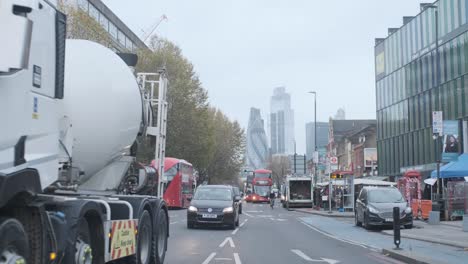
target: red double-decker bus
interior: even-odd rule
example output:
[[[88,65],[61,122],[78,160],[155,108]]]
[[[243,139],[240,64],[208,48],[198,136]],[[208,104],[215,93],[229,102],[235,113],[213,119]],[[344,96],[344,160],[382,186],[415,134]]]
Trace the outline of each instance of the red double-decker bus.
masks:
[[[252,193],[246,197],[246,201],[251,202],[270,202],[269,196],[273,184],[272,179],[272,171],[264,169],[258,169],[253,172],[252,187]]]
[[[187,208],[190,203],[187,198],[192,198],[195,186],[196,186],[196,180],[194,176],[192,164],[184,160],[170,157],[166,157],[164,164],[165,171],[164,175],[167,180],[166,188],[163,195],[163,199],[165,200],[169,207],[174,208]]]

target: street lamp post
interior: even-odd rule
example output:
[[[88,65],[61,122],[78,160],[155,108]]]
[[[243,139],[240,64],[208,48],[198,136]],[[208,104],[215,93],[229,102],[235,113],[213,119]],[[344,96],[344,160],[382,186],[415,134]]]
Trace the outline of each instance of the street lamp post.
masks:
[[[442,187],[442,198],[445,199],[444,204],[444,209],[445,219],[447,219],[448,212],[447,209],[448,204],[447,202],[445,190],[441,184],[443,185],[443,181],[440,176],[440,165],[441,161],[439,156],[442,151],[437,147],[440,146],[440,139],[443,135],[438,134],[434,134],[435,146],[435,159],[437,166],[437,192],[439,196],[441,187]],[[439,40],[439,11],[437,5],[430,5],[426,8],[434,9],[435,23],[435,38],[436,60],[436,86],[439,87],[441,82],[440,79],[441,78],[440,73],[440,63]]]
[[[316,185],[317,181],[317,172],[318,156],[317,149],[318,151],[317,144],[317,103],[316,105],[317,94],[315,91],[311,91],[308,93],[314,94],[314,158],[313,156],[314,162],[314,182]],[[317,155],[317,160],[315,160],[315,156]]]

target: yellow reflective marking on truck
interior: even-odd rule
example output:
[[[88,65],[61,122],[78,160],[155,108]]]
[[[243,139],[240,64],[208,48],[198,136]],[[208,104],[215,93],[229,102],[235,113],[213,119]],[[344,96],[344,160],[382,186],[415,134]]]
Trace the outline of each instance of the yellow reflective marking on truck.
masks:
[[[137,220],[118,220],[112,221],[111,242],[111,260],[120,258],[135,254],[136,250],[136,238]]]

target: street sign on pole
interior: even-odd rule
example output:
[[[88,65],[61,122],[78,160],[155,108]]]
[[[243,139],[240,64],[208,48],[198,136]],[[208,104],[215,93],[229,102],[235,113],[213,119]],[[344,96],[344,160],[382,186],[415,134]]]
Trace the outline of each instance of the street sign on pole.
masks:
[[[315,151],[313,157],[313,161],[315,164],[319,163],[319,152],[317,151]]]
[[[433,111],[432,114],[432,118],[433,134],[442,135],[443,133],[443,112],[441,111]]]
[[[333,156],[331,157],[330,158],[330,164],[338,164],[338,160],[337,157]]]

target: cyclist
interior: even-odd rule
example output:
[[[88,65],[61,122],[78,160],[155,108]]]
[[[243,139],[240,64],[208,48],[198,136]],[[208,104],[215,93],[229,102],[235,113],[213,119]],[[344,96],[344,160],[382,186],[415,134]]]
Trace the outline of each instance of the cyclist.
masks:
[[[270,199],[270,205],[273,210],[274,205],[275,197],[276,196],[274,192],[272,191],[274,190],[271,190],[269,195]]]

